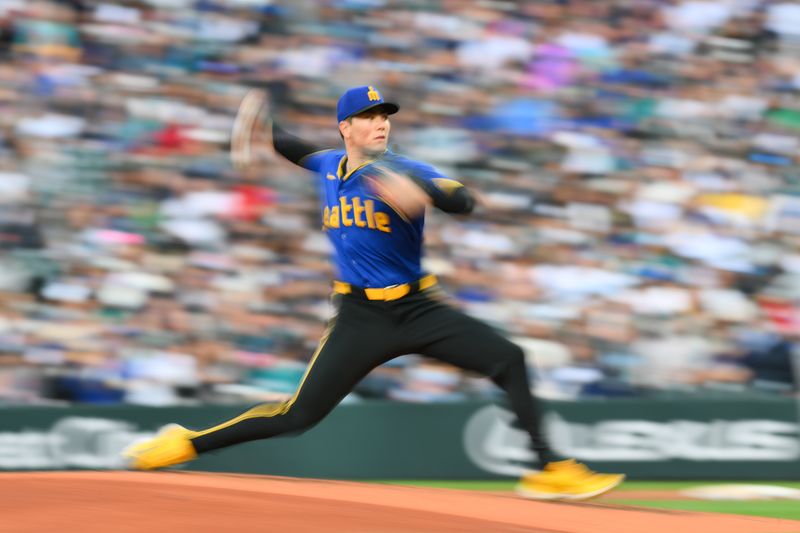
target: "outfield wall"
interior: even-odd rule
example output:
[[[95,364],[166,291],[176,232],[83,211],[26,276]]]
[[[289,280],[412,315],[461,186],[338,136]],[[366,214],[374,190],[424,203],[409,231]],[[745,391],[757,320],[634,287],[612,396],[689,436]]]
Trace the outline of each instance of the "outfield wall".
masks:
[[[303,435],[245,444],[200,458],[186,469],[311,477],[365,479],[494,479],[518,475],[528,454],[525,435],[510,426],[511,414],[487,403],[423,404],[368,402],[340,406],[321,424]],[[795,402],[788,398],[736,400],[616,400],[583,402],[547,402],[547,426],[555,448],[564,455],[576,457],[601,470],[626,472],[632,479],[797,479],[800,474],[800,437]],[[190,427],[205,427],[236,415],[247,406],[223,406],[152,408],[131,406],[77,407],[64,408],[10,407],[0,409],[0,470],[44,470],[121,468],[117,452],[132,439],[149,435],[164,423],[179,422]]]

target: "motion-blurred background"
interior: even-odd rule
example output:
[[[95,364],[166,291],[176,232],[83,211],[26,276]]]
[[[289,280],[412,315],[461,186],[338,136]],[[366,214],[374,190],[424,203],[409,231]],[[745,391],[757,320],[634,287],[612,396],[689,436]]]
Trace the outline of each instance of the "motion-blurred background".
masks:
[[[526,349],[541,397],[553,399],[708,394],[792,396],[797,390],[792,368],[800,320],[800,3],[773,1],[566,0],[525,2],[477,0],[339,0],[317,1],[224,0],[66,1],[0,0],[0,399],[7,404],[116,403],[163,405],[254,402],[293,391],[325,325],[332,272],[311,175],[278,159],[245,176],[232,170],[227,154],[230,129],[238,102],[249,86],[269,89],[278,117],[289,131],[324,145],[339,146],[334,109],[337,96],[350,85],[374,84],[403,108],[392,120],[396,150],[430,162],[488,197],[488,208],[464,220],[429,213],[426,262],[458,305],[504,330]],[[412,402],[440,402],[492,397],[496,392],[486,382],[410,355],[374,371],[347,400],[382,398]]]

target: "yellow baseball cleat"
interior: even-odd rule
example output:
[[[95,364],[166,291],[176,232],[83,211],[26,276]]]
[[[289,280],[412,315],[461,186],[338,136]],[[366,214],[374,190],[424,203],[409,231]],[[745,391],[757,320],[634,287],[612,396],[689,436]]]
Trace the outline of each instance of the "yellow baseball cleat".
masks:
[[[572,459],[548,463],[542,471],[530,473],[523,476],[516,487],[517,494],[526,498],[544,500],[586,500],[600,495],[609,491],[619,485],[626,477],[622,474],[603,474],[592,471],[587,466]]]
[[[141,442],[132,444],[122,451],[122,456],[127,460],[129,468],[137,470],[154,470],[187,462],[197,457],[196,451],[190,440],[193,432],[177,424],[170,424],[162,428],[154,438]]]

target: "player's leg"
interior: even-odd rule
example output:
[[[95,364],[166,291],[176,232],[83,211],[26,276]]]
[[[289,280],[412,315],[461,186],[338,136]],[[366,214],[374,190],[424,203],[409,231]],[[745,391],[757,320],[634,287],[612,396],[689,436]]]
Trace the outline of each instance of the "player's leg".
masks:
[[[156,469],[192,460],[199,454],[249,441],[302,432],[322,420],[352,389],[370,370],[395,354],[396,346],[391,346],[397,336],[392,323],[376,306],[343,297],[338,317],[333,320],[309,364],[298,388],[291,398],[283,402],[258,405],[231,419],[203,430],[193,431],[177,426],[168,427],[165,433],[129,451],[126,455],[131,458],[131,465],[138,469]]]
[[[409,351],[419,353],[489,377],[507,394],[519,426],[530,435],[533,449],[539,459],[542,472],[523,475],[517,491],[523,496],[542,499],[586,499],[606,492],[622,482],[624,475],[595,473],[582,464],[572,460],[557,461],[544,436],[541,405],[530,392],[530,386],[523,350],[488,325],[467,315],[447,304],[427,297],[427,301],[416,298],[414,302],[409,302],[408,316],[414,317],[406,323],[407,336],[414,341],[405,347]]]
[[[422,354],[483,375],[488,377],[506,393],[512,410],[516,416],[518,427],[530,435],[532,448],[541,466],[556,459],[555,455],[551,450],[543,429],[541,404],[533,397],[523,350],[485,323],[467,315],[446,303],[421,295],[408,302],[413,319],[403,326],[408,331],[404,337],[411,340],[404,347],[407,352]]]

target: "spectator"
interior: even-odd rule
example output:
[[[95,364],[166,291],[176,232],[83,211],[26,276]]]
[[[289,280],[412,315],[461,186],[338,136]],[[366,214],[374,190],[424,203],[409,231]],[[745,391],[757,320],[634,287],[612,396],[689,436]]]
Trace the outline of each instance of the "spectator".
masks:
[[[799,84],[797,5],[765,2],[721,3],[687,0],[668,3],[576,0],[547,3],[440,2],[413,9],[391,1],[361,12],[358,2],[302,3],[285,1],[213,2],[10,1],[0,3],[0,349],[9,365],[0,380],[0,395],[10,401],[154,402],[162,404],[260,399],[290,391],[323,327],[331,274],[310,178],[281,161],[242,175],[230,167],[226,150],[235,107],[250,85],[268,85],[295,131],[322,144],[336,145],[326,126],[337,96],[345,86],[373,83],[394,94],[404,105],[401,150],[433,161],[483,193],[485,209],[465,224],[454,225],[441,215],[430,216],[426,265],[442,279],[454,303],[504,329],[527,348],[541,394],[557,397],[646,394],[662,389],[701,390],[723,384],[780,394],[796,390],[790,360],[797,347],[798,207],[792,191],[797,175],[800,114],[788,98]],[[353,396],[414,401],[447,401],[494,393],[472,379],[412,356],[378,369]]]

